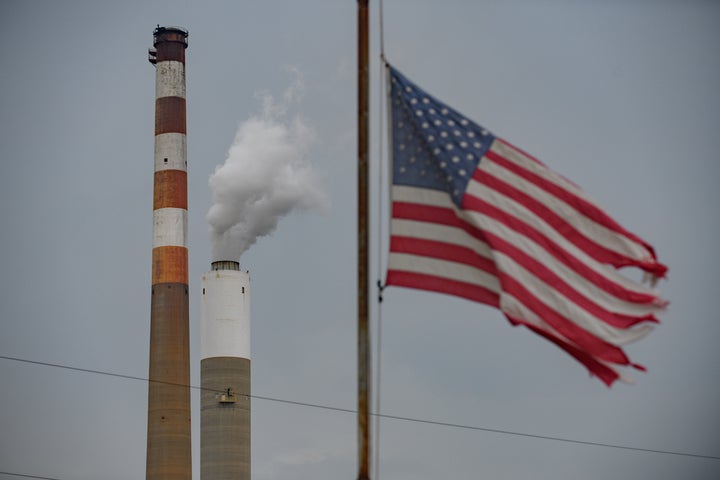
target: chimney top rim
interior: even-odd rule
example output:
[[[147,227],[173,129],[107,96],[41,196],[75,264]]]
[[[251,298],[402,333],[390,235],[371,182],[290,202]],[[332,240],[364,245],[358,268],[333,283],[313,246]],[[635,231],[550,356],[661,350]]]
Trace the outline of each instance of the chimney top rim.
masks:
[[[215,271],[222,270],[227,270],[238,271],[240,270],[240,266],[239,262],[235,261],[224,260],[215,261],[211,262],[211,270]]]

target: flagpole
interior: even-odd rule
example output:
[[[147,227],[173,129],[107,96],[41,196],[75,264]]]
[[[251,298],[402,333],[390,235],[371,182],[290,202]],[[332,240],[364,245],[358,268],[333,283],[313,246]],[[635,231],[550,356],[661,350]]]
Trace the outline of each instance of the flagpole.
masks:
[[[358,94],[358,268],[357,294],[358,314],[358,457],[359,465],[358,480],[369,480],[370,464],[370,426],[369,417],[370,375],[371,370],[368,307],[368,273],[369,269],[368,240],[369,195],[368,190],[369,166],[368,158],[369,130],[369,67],[368,0],[358,0],[358,76],[357,80]]]

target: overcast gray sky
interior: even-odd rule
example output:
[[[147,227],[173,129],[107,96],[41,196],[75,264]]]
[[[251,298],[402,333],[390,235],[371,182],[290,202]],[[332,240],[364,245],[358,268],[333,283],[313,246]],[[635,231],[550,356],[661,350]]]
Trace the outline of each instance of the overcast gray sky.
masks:
[[[329,212],[292,214],[242,256],[242,266],[252,271],[252,392],[261,396],[353,409],[356,405],[355,208],[356,156],[355,121],[356,4],[354,0],[48,2],[3,0],[0,11],[0,355],[144,377],[148,369],[155,70],[146,60],[155,24],[184,26],[190,31],[187,67],[192,383],[199,386],[199,280],[211,260],[206,213],[212,202],[207,178],[224,160],[240,123],[261,111],[260,91],[280,97],[295,79],[288,66],[303,72],[304,96],[292,111],[315,129],[316,140],[305,156],[320,175],[330,202]],[[498,311],[460,299],[400,289],[387,289],[383,310],[381,411],[385,414],[640,448],[720,456],[720,319],[717,312],[720,223],[720,167],[718,163],[720,115],[720,3],[708,1],[435,1],[385,0],[385,43],[388,59],[418,85],[581,185],[620,222],[653,244],[671,273],[659,287],[672,304],[655,333],[627,349],[634,360],[649,367],[634,386],[605,387],[563,352],[526,330],[511,327]],[[0,471],[64,479],[139,479],[145,477],[146,383],[0,359]],[[720,474],[719,460],[614,449],[385,419],[381,423],[381,477],[391,479],[484,478],[505,479],[716,479]],[[356,478],[356,418],[351,414],[255,399],[253,403],[252,472],[255,479]],[[372,166],[378,167],[378,4],[372,0]],[[199,479],[199,393],[193,389],[193,471]],[[374,244],[372,279],[376,278],[378,248]]]

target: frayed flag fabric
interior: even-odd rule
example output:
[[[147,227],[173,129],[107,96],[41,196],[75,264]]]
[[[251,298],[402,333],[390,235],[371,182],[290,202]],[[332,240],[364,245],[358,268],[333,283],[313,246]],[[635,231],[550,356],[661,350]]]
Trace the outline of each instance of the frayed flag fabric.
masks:
[[[523,325],[566,351],[610,387],[615,380],[631,381],[622,367],[645,368],[631,361],[621,347],[645,336],[658,321],[656,316],[667,304],[654,289],[633,281],[617,272],[620,267],[635,266],[657,279],[665,276],[668,268],[659,262],[650,245],[618,224],[578,187],[528,154],[501,139],[418,87],[394,68],[388,65],[392,146],[392,167],[390,248],[386,284],[450,294],[499,308],[513,325]]]

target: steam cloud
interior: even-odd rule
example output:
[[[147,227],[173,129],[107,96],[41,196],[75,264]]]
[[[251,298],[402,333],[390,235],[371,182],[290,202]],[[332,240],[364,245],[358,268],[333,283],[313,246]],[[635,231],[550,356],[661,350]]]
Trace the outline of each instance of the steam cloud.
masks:
[[[320,179],[304,158],[315,137],[314,130],[298,116],[288,117],[289,108],[300,101],[303,90],[302,75],[295,70],[295,81],[284,93],[279,103],[268,93],[261,95],[263,112],[241,123],[224,164],[216,168],[209,180],[214,202],[205,217],[210,225],[213,260],[236,260],[261,237],[272,234],[281,218],[294,210],[326,210],[329,203],[327,196],[320,187]]]

